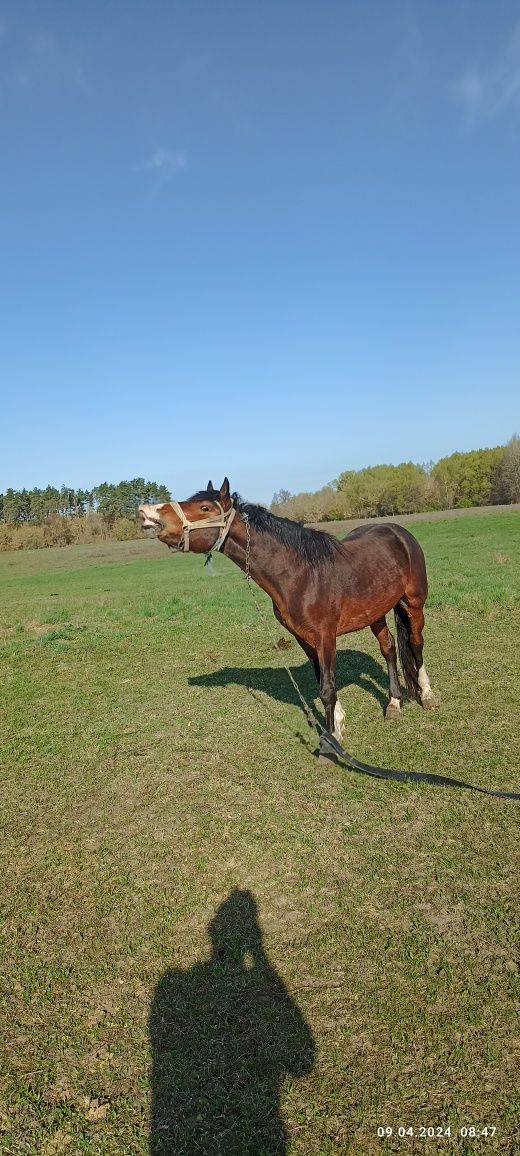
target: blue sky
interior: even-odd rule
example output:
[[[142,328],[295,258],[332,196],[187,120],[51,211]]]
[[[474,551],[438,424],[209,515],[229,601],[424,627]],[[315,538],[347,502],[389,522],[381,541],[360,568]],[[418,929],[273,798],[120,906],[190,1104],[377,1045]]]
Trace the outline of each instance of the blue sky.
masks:
[[[503,443],[520,427],[520,10],[516,0],[312,0],[88,0],[0,0],[0,391],[0,488],[64,483],[81,486],[141,475],[165,482],[178,498],[228,473],[232,486],[251,499],[270,501],[274,490],[318,489],[344,470],[380,462],[427,461],[453,452]]]

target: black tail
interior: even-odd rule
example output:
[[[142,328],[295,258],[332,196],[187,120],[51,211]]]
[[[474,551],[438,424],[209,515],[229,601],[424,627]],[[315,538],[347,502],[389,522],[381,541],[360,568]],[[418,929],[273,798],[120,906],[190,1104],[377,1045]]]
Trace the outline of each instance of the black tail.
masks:
[[[407,690],[411,698],[420,700],[420,690],[418,680],[418,669],[416,660],[410,645],[410,633],[408,616],[400,603],[394,607],[399,655]]]

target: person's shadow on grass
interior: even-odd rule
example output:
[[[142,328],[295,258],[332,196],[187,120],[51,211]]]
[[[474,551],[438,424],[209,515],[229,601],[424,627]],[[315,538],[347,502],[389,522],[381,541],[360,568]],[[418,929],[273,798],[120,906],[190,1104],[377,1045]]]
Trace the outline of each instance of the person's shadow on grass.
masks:
[[[150,1153],[154,1156],[281,1156],[287,1151],[287,1135],[279,1109],[280,1087],[284,1074],[299,1078],[312,1071],[315,1049],[311,1030],[264,951],[255,900],[250,892],[234,890],[220,907],[209,928],[213,951],[209,961],[195,965],[191,970],[171,969],[163,975],[154,993],[149,1022],[152,1060],[152,1099],[150,1125]]]

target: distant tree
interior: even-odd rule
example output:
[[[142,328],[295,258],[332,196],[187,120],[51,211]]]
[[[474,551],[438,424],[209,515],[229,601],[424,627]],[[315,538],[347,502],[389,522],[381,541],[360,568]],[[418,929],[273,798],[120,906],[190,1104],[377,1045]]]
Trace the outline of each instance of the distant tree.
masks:
[[[60,500],[60,496],[57,487],[51,486],[47,486],[44,492],[44,516],[46,519],[58,513]]]
[[[95,487],[94,492],[96,508],[106,522],[113,522],[116,517],[120,514],[120,510],[116,493],[116,487],[112,484],[104,482]]]
[[[30,521],[31,512],[30,495],[28,490],[25,487],[19,494],[18,503],[19,501],[19,513],[18,520],[24,523]]]
[[[170,497],[170,493],[167,487],[154,481],[146,481],[142,478],[136,478],[129,482],[128,500],[129,500],[128,516],[135,517],[138,506],[142,504],[157,504],[169,501]]]
[[[7,523],[15,524],[21,521],[21,493],[10,487],[5,492],[3,505],[4,519]]]
[[[287,489],[282,488],[279,492],[274,492],[271,504],[271,509],[276,506],[279,506],[291,500],[293,496]]]
[[[459,464],[460,454],[455,454],[439,460],[432,469],[432,476],[438,491],[440,508],[447,509],[454,507],[457,503],[459,497],[460,491]]]
[[[423,467],[410,461],[394,467],[391,471],[389,482],[389,487],[393,508],[391,512],[396,514],[415,513],[426,507],[427,476]]]
[[[31,523],[39,525],[43,519],[43,496],[42,491],[38,488],[33,488],[29,493],[30,519]]]
[[[347,516],[356,517],[368,517],[416,512],[426,506],[428,483],[427,476],[422,466],[409,462],[398,465],[382,465],[366,468],[359,471],[346,471],[338,477],[338,488],[342,495],[347,511]]]
[[[496,490],[497,502],[520,502],[520,437],[515,433],[506,445],[498,471]]]
[[[94,506],[92,491],[78,489],[76,493],[77,514],[81,516],[93,510]]]
[[[67,486],[63,484],[60,489],[60,498],[58,512],[65,517],[73,515],[75,510],[75,491]]]
[[[347,517],[354,517],[359,518],[376,516],[378,512],[380,495],[383,487],[383,479],[379,466],[356,471],[350,470],[342,472],[338,479],[339,488],[345,502]]]
[[[271,508],[272,512],[278,515],[283,516],[302,523],[335,520],[344,516],[342,497],[330,484],[315,492],[304,492],[294,495],[290,495],[288,499],[281,503],[272,503]]]
[[[168,489],[163,485],[153,481],[146,481],[142,478],[137,478],[130,481],[123,481],[117,484],[112,484],[105,482],[95,488],[94,492],[95,506],[106,522],[112,524],[116,518],[136,518],[138,506],[144,503],[150,503],[155,504],[169,500],[170,495]]]
[[[497,475],[504,452],[504,447],[496,447],[491,449],[482,449],[463,453],[457,452],[438,461],[432,471],[432,477],[436,484],[442,508],[485,505],[490,503],[495,492]]]

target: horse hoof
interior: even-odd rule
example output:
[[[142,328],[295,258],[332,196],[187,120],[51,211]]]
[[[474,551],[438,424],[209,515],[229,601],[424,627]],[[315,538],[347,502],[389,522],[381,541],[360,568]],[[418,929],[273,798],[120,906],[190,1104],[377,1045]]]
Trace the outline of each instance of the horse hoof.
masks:
[[[398,720],[401,716],[401,712],[400,707],[392,703],[389,703],[386,708],[385,714],[385,718],[387,721]]]
[[[423,697],[421,701],[423,709],[428,711],[436,709],[438,706],[438,702],[434,695],[430,693],[430,695]]]

